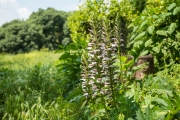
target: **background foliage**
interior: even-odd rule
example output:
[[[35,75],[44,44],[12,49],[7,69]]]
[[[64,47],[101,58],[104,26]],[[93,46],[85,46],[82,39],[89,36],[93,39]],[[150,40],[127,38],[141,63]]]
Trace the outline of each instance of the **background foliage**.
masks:
[[[159,0],[160,1],[155,1],[147,0],[145,8],[142,12],[131,24],[130,27],[134,27],[131,38],[130,37],[131,43],[130,41],[129,45],[133,44],[133,49],[131,50],[131,54],[137,58],[137,57],[141,55],[152,54],[154,57],[155,64],[157,69],[164,69],[164,67],[167,67],[175,63],[179,63],[179,14],[180,10],[179,8],[180,2],[175,0],[171,0],[171,1],[167,0],[163,1]]]
[[[69,36],[69,29],[67,25],[67,18],[70,14],[70,12],[58,11],[53,8],[49,8],[45,10],[40,8],[37,12],[33,12],[30,16],[26,21],[18,20],[14,20],[8,23],[3,24],[0,28],[0,52],[11,53],[16,53],[29,52],[33,50],[39,50],[43,48],[48,48],[49,50],[53,50],[57,49],[59,44],[68,45],[71,40]]]

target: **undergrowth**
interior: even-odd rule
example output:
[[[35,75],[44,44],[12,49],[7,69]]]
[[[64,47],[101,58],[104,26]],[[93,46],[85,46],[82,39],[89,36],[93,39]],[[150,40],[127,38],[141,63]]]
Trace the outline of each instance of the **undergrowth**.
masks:
[[[57,60],[61,53],[55,54],[52,52],[33,52],[33,53],[13,55],[1,55],[0,57],[2,58],[0,72],[0,119],[5,120],[47,120],[53,119],[54,120],[63,120],[76,119],[79,115],[78,111],[82,104],[81,99],[77,100],[72,100],[77,93],[81,95],[81,89],[76,88],[67,99],[63,96],[66,90],[67,92],[66,87],[69,82],[64,81],[63,75],[57,66],[61,62]]]

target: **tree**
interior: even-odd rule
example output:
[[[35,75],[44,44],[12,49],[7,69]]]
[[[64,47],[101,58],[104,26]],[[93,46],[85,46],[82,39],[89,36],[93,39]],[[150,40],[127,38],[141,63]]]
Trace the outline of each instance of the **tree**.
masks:
[[[63,39],[67,42],[63,42],[67,44],[71,41],[69,35],[70,31],[67,25],[67,18],[70,13],[67,13],[63,11],[58,11],[53,8],[49,8],[45,10],[44,9],[40,9],[36,12],[34,12],[31,14],[29,19],[25,21],[18,20],[14,20],[10,22],[3,24],[0,28],[0,52],[17,53],[25,52],[29,52],[33,50],[39,50],[43,48],[47,48],[51,50],[57,49],[60,44],[62,44]]]
[[[48,8],[47,10],[39,9],[39,11],[35,13],[33,13],[30,17],[29,21],[32,23],[37,24],[35,25],[40,26],[42,34],[44,35],[44,43],[43,47],[51,49],[51,50],[59,48],[58,47],[58,46],[62,41],[62,36],[64,36],[63,30],[63,26],[66,20],[68,15],[67,13],[62,11],[58,11],[53,8]]]

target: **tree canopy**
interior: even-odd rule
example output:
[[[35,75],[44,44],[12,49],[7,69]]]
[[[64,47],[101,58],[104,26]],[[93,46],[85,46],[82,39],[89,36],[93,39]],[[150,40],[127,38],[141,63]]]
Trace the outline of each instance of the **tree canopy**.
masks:
[[[13,20],[10,22],[3,24],[0,28],[0,52],[15,53],[28,52],[34,50],[39,50],[43,48],[48,48],[49,50],[53,50],[58,48],[58,45],[62,44],[67,45],[71,40],[69,36],[69,29],[67,25],[67,18],[70,14],[70,13],[62,11],[58,11],[53,8],[49,8],[45,10],[40,8],[37,12],[33,12],[30,16],[26,21],[20,20]]]

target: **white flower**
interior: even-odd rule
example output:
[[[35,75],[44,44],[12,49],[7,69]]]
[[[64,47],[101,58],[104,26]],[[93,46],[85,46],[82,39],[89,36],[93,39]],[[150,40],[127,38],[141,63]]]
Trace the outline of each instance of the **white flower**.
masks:
[[[101,47],[105,47],[107,45],[105,43],[101,43],[100,45]]]
[[[81,74],[82,77],[85,77],[85,74]]]
[[[110,48],[108,48],[108,51],[112,51],[112,49]]]
[[[110,83],[108,82],[104,82],[105,85],[110,85]]]
[[[100,50],[94,50],[94,53],[100,52]]]
[[[92,62],[92,65],[96,65],[97,62]]]
[[[105,47],[100,47],[101,50],[105,50]]]
[[[93,85],[94,83],[94,81],[90,80],[89,83],[89,85]]]
[[[88,50],[91,50],[93,48],[91,47],[87,47]]]
[[[88,56],[93,58],[94,56],[94,54],[88,54]]]
[[[96,91],[97,87],[96,85],[93,85],[92,88],[93,91]]]
[[[95,44],[93,43],[88,43],[88,46],[91,47]]]
[[[86,79],[79,79],[82,81],[86,81]]]
[[[90,76],[89,77],[89,78],[94,79],[96,78],[92,75]]]
[[[102,56],[97,56],[99,59],[104,57]]]
[[[111,44],[112,47],[118,47],[118,45],[116,44]]]
[[[117,54],[113,53],[112,52],[111,56],[115,56]]]
[[[104,57],[103,60],[105,61],[109,61],[111,59],[107,57]]]
[[[89,64],[88,67],[91,68],[95,66],[93,64]]]
[[[121,39],[119,40],[122,42],[125,40]]]
[[[88,93],[85,93],[84,96],[88,96]]]

